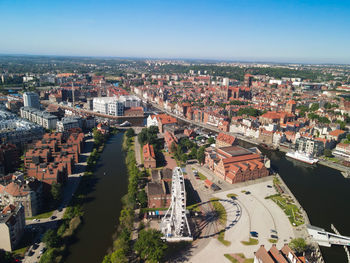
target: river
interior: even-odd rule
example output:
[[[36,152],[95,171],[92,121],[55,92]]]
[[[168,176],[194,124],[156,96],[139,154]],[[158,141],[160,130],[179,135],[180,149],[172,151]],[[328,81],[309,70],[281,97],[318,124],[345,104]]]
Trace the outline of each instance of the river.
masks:
[[[89,263],[100,263],[113,242],[112,236],[116,231],[121,205],[121,197],[127,193],[127,173],[124,161],[124,154],[121,149],[123,134],[119,133],[109,139],[98,163],[95,173],[96,179],[95,189],[88,196],[91,201],[84,205],[84,223],[77,234],[77,241],[69,247],[69,255],[65,262],[70,263],[84,262]],[[350,211],[349,207],[350,195],[350,179],[346,179],[336,170],[320,165],[313,167],[295,161],[287,160],[283,152],[269,152],[262,150],[271,160],[272,167],[277,171],[306,211],[312,224],[331,231],[330,224],[334,224],[341,234],[350,236]],[[342,247],[334,246],[330,248],[320,247],[326,263],[346,263],[346,256]],[[248,147],[253,145],[241,142],[242,146]]]
[[[307,213],[312,225],[321,227],[333,233],[329,225],[334,224],[335,226],[342,235],[350,236],[350,207],[349,203],[350,199],[350,179],[345,179],[339,171],[321,165],[311,166],[285,157],[284,153],[277,151],[270,152],[262,149],[263,153],[267,155],[271,160],[272,168],[278,172],[289,188],[298,200]],[[333,246],[330,248],[320,247],[323,256],[326,263],[343,263],[348,262],[343,247],[337,246]],[[254,146],[240,141],[241,146],[250,147]]]
[[[112,247],[113,241],[112,236],[116,231],[118,224],[118,220],[120,212],[122,206],[121,199],[127,192],[127,172],[122,149],[123,132],[118,134],[110,137],[98,162],[94,175],[95,175],[94,190],[87,196],[89,201],[84,206],[83,224],[76,234],[77,240],[69,248],[69,254],[65,261],[67,263],[77,263],[81,262],[88,263],[98,263],[102,262],[104,256],[107,252],[107,249]]]

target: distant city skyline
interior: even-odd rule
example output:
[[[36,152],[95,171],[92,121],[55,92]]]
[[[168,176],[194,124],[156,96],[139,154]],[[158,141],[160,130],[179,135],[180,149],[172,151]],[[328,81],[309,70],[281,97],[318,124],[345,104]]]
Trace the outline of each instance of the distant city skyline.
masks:
[[[347,18],[350,11],[350,5],[343,1],[271,1],[243,1],[175,1],[171,2],[155,0],[145,1],[79,1],[70,2],[66,0],[58,1],[18,1],[2,0],[0,4],[0,13],[3,24],[0,45],[0,54],[56,55],[63,56],[92,56],[173,59],[202,59],[261,62],[306,63],[331,63],[350,64],[350,36],[349,32],[350,22]]]

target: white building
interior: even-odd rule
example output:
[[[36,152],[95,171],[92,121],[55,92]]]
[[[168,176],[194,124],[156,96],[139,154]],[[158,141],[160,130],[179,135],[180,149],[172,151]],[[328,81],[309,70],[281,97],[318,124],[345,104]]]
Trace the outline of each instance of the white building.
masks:
[[[17,206],[11,205],[6,206],[0,213],[0,249],[3,249],[7,251],[11,251],[15,249],[19,242],[24,232],[25,224],[25,218],[24,209],[22,205],[15,207]]]
[[[58,120],[57,116],[51,114],[45,111],[41,111],[35,108],[29,107],[21,107],[20,111],[21,117],[27,119],[32,122],[36,123],[46,129],[56,129],[56,125]]]
[[[129,95],[127,96],[121,96],[119,97],[119,101],[123,103],[125,108],[138,107],[142,106],[141,105],[141,99],[133,95]]]
[[[151,127],[152,126],[157,126],[158,128],[158,121],[156,117],[156,115],[149,115],[147,119],[147,128]]]
[[[60,120],[62,121],[58,121],[57,124],[57,130],[58,132],[62,132],[75,128],[81,128],[81,121],[82,121],[81,117],[73,116],[75,117],[65,117]]]
[[[121,100],[119,100],[115,97],[97,97],[93,99],[93,111],[109,115],[118,116],[122,116],[124,115],[124,111],[125,105]]]
[[[24,106],[26,107],[30,107],[34,108],[39,109],[40,107],[39,95],[33,92],[25,92],[23,95]]]

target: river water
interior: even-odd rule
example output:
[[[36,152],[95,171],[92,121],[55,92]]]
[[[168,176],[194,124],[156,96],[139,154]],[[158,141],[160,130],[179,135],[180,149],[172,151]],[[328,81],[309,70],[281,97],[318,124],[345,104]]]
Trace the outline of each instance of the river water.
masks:
[[[107,249],[112,247],[113,241],[112,236],[116,231],[119,216],[122,205],[121,202],[121,197],[127,193],[127,173],[122,145],[123,133],[118,134],[110,137],[100,158],[94,174],[96,179],[94,183],[94,190],[88,196],[88,201],[83,208],[85,212],[83,218],[84,223],[78,231],[76,236],[77,238],[76,242],[69,247],[69,255],[65,262],[68,263],[98,263],[102,262],[104,256],[107,252]]]
[[[95,188],[88,196],[90,201],[84,205],[84,223],[77,234],[77,241],[69,249],[70,253],[65,262],[70,263],[100,263],[113,242],[112,236],[116,229],[121,208],[121,197],[127,193],[127,173],[124,161],[124,155],[121,149],[123,134],[119,133],[109,139],[98,163],[95,173],[96,179]],[[294,161],[285,158],[285,154],[280,152],[269,152],[262,150],[271,160],[272,167],[278,172],[308,214],[311,224],[331,231],[330,226],[333,223],[342,235],[350,236],[350,179],[346,179],[336,170],[320,165],[313,167]],[[320,247],[326,263],[342,263],[347,262],[345,253],[342,247],[334,247],[328,248]],[[241,146],[252,147],[248,143],[241,142]]]
[[[285,154],[277,151],[271,152],[262,150],[271,160],[271,165],[280,175],[299,202],[307,213],[310,221],[312,225],[320,227],[332,232],[330,225],[333,224],[342,235],[350,236],[350,179],[345,179],[339,171],[320,165],[312,166],[290,159],[286,159]],[[322,254],[326,263],[343,263],[348,262],[343,247],[332,246],[331,248],[321,247]],[[242,145],[248,146],[245,142]]]

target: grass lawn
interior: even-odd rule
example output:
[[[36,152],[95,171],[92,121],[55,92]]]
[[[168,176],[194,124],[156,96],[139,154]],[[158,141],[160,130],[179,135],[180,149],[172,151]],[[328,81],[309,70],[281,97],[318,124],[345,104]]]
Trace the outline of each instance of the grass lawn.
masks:
[[[257,245],[259,243],[258,239],[250,238],[249,237],[249,241],[242,241],[240,242],[244,245]]]
[[[215,198],[211,198],[210,201],[214,209],[218,216],[218,220],[221,226],[224,227],[226,226],[227,219],[227,215],[226,211],[224,207],[219,201],[219,199]],[[219,241],[226,246],[228,246],[232,243],[231,242],[224,239],[225,231],[223,231],[219,233],[218,238]]]
[[[24,256],[26,252],[29,248],[31,246],[25,246],[27,247],[23,247],[16,250],[12,251],[12,253],[21,257],[25,257]]]
[[[218,238],[219,241],[226,246],[230,246],[231,244],[231,242],[224,239],[225,231],[223,231],[219,233]]]
[[[208,178],[202,174],[203,173],[198,172],[198,177],[199,175],[200,180],[205,180]]]
[[[211,198],[210,201],[214,209],[218,215],[218,218],[221,225],[225,227],[226,225],[227,218],[227,214],[225,209],[223,205],[219,202],[219,199],[215,198]]]
[[[33,217],[26,218],[26,220],[38,219],[42,219],[51,217],[53,213],[53,211],[49,211],[41,214],[39,214]]]
[[[269,242],[275,244],[273,243],[277,243],[278,240],[276,239],[269,239]]]
[[[185,207],[189,210],[196,212],[200,212],[200,208],[199,204],[195,204]]]
[[[244,260],[243,263],[253,263],[254,261],[254,259],[252,258],[247,259],[243,254],[235,254],[237,255],[242,259]],[[240,261],[239,261],[231,255],[229,254],[224,254],[224,255],[227,259],[233,263],[240,263]]]
[[[293,226],[298,226],[304,224],[304,220],[299,209],[293,202],[290,198],[278,194],[268,197],[268,198],[272,199],[285,213],[288,217],[290,221]]]

